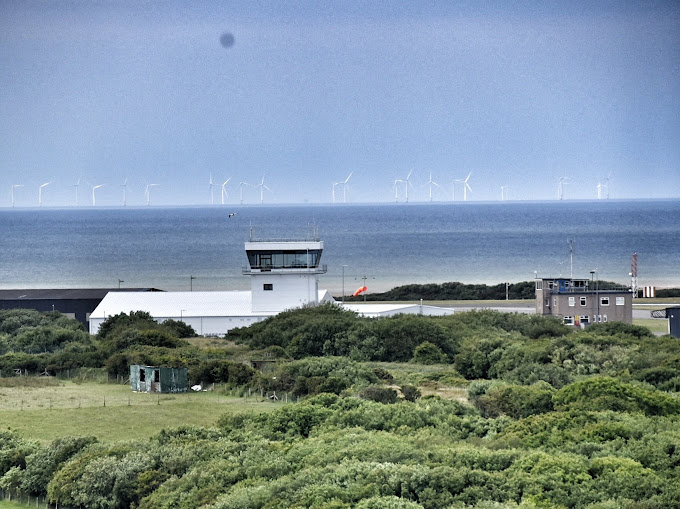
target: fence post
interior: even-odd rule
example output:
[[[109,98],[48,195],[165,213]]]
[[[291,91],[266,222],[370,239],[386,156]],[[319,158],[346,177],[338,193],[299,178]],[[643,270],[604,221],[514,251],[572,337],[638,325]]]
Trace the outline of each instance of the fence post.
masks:
[[[106,402],[105,397],[104,395],[103,401],[103,405],[104,407],[106,406]]]

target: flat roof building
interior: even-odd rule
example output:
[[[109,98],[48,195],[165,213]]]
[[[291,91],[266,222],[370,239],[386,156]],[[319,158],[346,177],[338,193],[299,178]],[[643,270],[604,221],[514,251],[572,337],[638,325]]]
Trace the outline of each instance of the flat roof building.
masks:
[[[586,279],[559,278],[548,278],[536,279],[535,293],[536,297],[536,313],[540,315],[549,315],[558,317],[567,325],[586,327],[593,323],[613,321],[619,321],[632,324],[632,301],[633,295],[630,288],[600,290],[597,286],[597,282]]]

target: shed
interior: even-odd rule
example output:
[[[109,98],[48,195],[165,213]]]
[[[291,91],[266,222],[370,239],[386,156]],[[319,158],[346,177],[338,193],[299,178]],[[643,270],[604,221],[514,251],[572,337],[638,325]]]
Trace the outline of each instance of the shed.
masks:
[[[158,393],[173,393],[186,392],[188,385],[187,368],[179,368],[156,366],[130,365],[130,383],[132,390],[139,392]]]
[[[680,307],[676,307],[672,308],[666,308],[666,317],[668,318],[669,332],[670,335],[676,338],[680,338]]]

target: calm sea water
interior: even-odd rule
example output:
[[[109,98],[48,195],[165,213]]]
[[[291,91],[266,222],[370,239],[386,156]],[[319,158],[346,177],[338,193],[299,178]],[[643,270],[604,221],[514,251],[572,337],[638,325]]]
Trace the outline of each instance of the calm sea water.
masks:
[[[570,275],[568,239],[574,239],[574,277],[588,277],[596,267],[600,278],[628,283],[632,252],[639,253],[639,283],[660,286],[680,286],[680,201],[626,202],[602,201],[594,202],[521,202],[434,204],[245,207],[90,209],[0,210],[0,288],[116,287],[120,278],[124,287],[155,287],[168,290],[188,290],[192,274],[194,290],[246,289],[250,281],[240,273],[246,262],[243,244],[252,224],[258,238],[305,237],[314,224],[326,246],[321,262],[329,266],[320,286],[339,292],[342,286],[342,264],[346,265],[344,282],[348,292],[361,284],[363,275],[370,290],[384,290],[400,284],[454,281],[473,283],[512,282],[533,279],[535,270],[539,276]]]

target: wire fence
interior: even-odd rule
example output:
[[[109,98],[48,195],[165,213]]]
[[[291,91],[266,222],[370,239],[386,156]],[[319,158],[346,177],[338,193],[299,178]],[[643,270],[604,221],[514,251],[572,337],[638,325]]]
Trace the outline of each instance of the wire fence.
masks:
[[[80,408],[138,406],[152,406],[178,404],[202,404],[219,405],[237,402],[242,403],[257,403],[268,402],[281,404],[300,400],[290,392],[280,392],[216,384],[201,385],[200,391],[189,389],[185,392],[171,393],[134,392],[130,386],[129,377],[112,377],[98,370],[79,370],[72,373],[64,372],[55,377],[43,376],[24,372],[19,376],[0,379],[0,410],[18,411],[72,409]],[[73,382],[66,386],[63,382]]]

